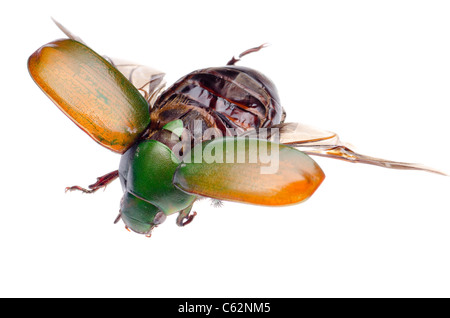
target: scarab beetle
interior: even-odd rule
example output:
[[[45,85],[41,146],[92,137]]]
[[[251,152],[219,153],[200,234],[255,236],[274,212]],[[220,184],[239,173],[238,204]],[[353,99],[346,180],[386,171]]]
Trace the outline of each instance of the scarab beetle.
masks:
[[[201,197],[272,206],[288,205],[302,202],[314,193],[326,176],[309,154],[399,169],[411,169],[442,173],[422,165],[390,161],[361,155],[353,151],[340,141],[336,134],[302,125],[284,122],[286,114],[280,103],[277,91],[272,81],[256,70],[235,65],[243,56],[261,49],[263,45],[243,52],[238,58],[232,58],[226,66],[201,69],[184,76],[164,91],[163,73],[143,66],[120,62],[99,55],[61,25],[56,23],[69,38],[50,42],[33,53],[28,60],[28,69],[35,82],[70,119],[102,146],[122,155],[119,169],[101,177],[88,190],[78,186],[68,187],[67,191],[78,190],[91,194],[119,177],[124,193],[116,222],[122,219],[128,229],[149,236],[154,228],[163,222],[168,215],[178,213],[177,224],[183,226],[191,222],[196,213],[191,211],[194,202]]]

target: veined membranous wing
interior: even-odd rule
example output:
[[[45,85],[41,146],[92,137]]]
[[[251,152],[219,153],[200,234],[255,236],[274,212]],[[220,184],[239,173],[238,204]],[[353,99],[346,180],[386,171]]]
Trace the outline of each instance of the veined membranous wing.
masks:
[[[350,144],[342,142],[336,133],[312,127],[304,124],[296,123],[284,123],[271,127],[263,132],[254,130],[244,133],[245,136],[260,138],[266,138],[273,142],[277,142],[283,144],[296,148],[309,155],[313,155],[342,160],[354,163],[361,163],[379,166],[386,168],[408,170],[420,170],[444,175],[448,175],[441,171],[416,163],[400,162],[373,157],[361,154],[353,150]]]

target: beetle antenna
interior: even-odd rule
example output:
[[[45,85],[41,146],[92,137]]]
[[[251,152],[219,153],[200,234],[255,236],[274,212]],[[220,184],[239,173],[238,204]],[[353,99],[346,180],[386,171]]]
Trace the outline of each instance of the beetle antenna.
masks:
[[[193,213],[188,215],[187,219],[184,221],[183,222],[181,226],[185,226],[192,222],[192,221],[197,214],[198,213],[194,211]]]

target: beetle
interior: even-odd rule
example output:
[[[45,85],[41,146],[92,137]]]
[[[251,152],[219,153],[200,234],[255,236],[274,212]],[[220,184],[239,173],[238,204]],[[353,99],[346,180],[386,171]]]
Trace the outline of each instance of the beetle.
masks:
[[[164,74],[157,70],[100,56],[63,26],[54,21],[69,38],[54,41],[42,46],[28,58],[28,67],[31,77],[50,99],[77,125],[101,145],[122,155],[119,169],[100,177],[87,189],[77,186],[67,187],[66,191],[78,190],[87,193],[94,193],[119,177],[124,193],[120,205],[120,211],[115,223],[122,219],[127,229],[147,236],[170,215],[178,212],[177,223],[181,227],[189,224],[197,214],[191,210],[195,201],[204,197],[215,199],[270,206],[281,206],[299,203],[310,197],[324,180],[325,173],[309,155],[315,155],[390,168],[421,170],[443,174],[439,171],[422,165],[385,160],[359,154],[340,141],[337,134],[295,123],[285,123],[286,113],[280,102],[276,88],[272,81],[259,71],[235,65],[243,56],[263,49],[263,45],[245,51],[222,67],[212,67],[194,71],[183,77],[164,91]],[[271,167],[268,158],[276,160],[276,167]]]

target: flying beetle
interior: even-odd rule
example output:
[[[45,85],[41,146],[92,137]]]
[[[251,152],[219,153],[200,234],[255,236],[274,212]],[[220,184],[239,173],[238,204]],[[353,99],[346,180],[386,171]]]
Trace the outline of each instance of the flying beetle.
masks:
[[[324,180],[325,173],[309,155],[314,155],[397,169],[421,170],[441,174],[445,173],[422,165],[380,159],[359,154],[340,141],[337,134],[300,124],[285,122],[286,113],[280,102],[276,88],[270,79],[256,70],[235,65],[243,56],[261,50],[263,45],[245,51],[222,67],[212,67],[194,71],[175,82],[172,86],[165,90],[164,73],[147,67],[100,56],[63,26],[54,21],[69,38],[53,41],[41,47],[29,57],[28,66],[31,77],[44,92],[71,120],[101,145],[121,155],[119,169],[100,177],[87,189],[77,186],[67,187],[66,191],[78,190],[87,193],[94,193],[119,177],[124,193],[120,205],[120,211],[115,223],[121,219],[129,230],[150,236],[154,228],[163,222],[169,215],[178,213],[177,224],[183,226],[189,224],[196,214],[192,209],[194,202],[202,197],[269,206],[281,206],[299,203],[310,197]],[[269,169],[267,159],[261,153],[268,154],[268,148],[271,155],[276,154],[276,169]],[[264,173],[264,168],[272,171]]]

